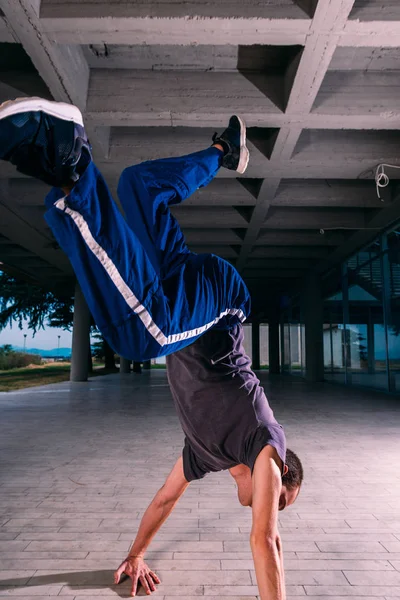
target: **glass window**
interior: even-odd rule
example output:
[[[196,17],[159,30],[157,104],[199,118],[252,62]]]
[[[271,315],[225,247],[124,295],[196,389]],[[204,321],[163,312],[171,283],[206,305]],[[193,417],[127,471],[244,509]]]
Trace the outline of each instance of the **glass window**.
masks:
[[[260,326],[260,365],[263,370],[269,368],[269,328],[268,324],[263,324],[263,322]]]
[[[244,348],[246,353],[252,361],[252,325],[250,324],[245,324],[243,325],[244,335]]]
[[[348,281],[348,298],[349,302],[348,319],[346,326],[346,352],[349,383],[381,389],[387,389],[388,379],[387,380],[386,347],[385,338],[380,335],[380,330],[384,331],[383,290],[383,276],[381,258],[379,254],[381,248],[379,243],[374,243],[364,251],[358,253],[358,265],[354,266],[352,258],[347,263]],[[376,361],[376,357],[382,358]]]
[[[384,261],[386,260],[386,271],[389,281],[385,288],[390,297],[387,303],[388,313],[388,328],[387,337],[389,361],[391,391],[400,391],[400,231],[395,230],[388,234],[387,241],[387,252]]]
[[[344,327],[343,320],[343,293],[340,291],[325,299],[324,304],[324,319],[325,323],[323,327],[324,361],[325,375],[325,379],[341,383],[345,383],[345,376],[346,372],[345,361]]]

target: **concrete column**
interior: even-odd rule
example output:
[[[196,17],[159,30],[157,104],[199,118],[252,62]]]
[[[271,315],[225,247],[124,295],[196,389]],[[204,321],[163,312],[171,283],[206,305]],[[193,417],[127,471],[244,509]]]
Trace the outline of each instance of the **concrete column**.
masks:
[[[131,370],[131,363],[132,361],[123,357],[120,357],[120,374],[130,374]]]
[[[276,374],[280,374],[280,355],[279,350],[280,346],[279,333],[279,315],[278,306],[272,310],[272,308],[269,315],[269,337],[268,341],[269,349],[269,373],[274,375]]]
[[[257,322],[253,322],[252,325],[252,367],[255,371],[260,369],[260,324]]]
[[[306,279],[302,294],[302,312],[304,320],[305,330],[305,351],[306,355],[305,360],[306,371],[305,376],[306,380],[312,382],[324,381],[323,331],[323,302],[319,277],[312,272]]]
[[[75,289],[73,327],[72,350],[70,381],[76,382],[87,381],[88,375],[88,356],[90,349],[90,332],[91,316],[83,294],[78,284],[76,284]]]

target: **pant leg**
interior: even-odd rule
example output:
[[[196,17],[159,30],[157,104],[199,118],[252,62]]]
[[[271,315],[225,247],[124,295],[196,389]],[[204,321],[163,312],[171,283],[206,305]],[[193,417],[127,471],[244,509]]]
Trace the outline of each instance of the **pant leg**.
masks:
[[[113,200],[104,179],[92,162],[68,197],[64,199],[62,190],[53,189],[46,199],[47,212],[45,217],[61,247],[68,255],[96,324],[112,348],[120,355],[137,360],[159,356],[164,338],[162,331],[166,329],[169,319],[169,312],[159,278],[138,239],[126,223]],[[157,318],[157,326],[150,315],[154,313]]]
[[[183,201],[199,188],[207,185],[216,175],[220,167],[223,154],[220,150],[211,147],[203,151],[180,157],[145,162],[125,169],[121,176],[118,187],[118,193],[128,224],[138,237],[144,248],[156,272],[163,278],[172,270],[173,266],[180,263],[189,252],[182,232],[178,223],[168,208]]]
[[[125,169],[121,176],[118,188],[118,194],[126,215],[128,224],[138,236],[162,282],[163,290],[169,302],[171,319],[170,324],[169,348],[167,354],[180,349],[182,343],[189,343],[211,327],[228,328],[244,320],[250,311],[250,297],[243,280],[231,264],[216,256],[207,254],[197,255],[189,251],[177,220],[172,216],[169,207],[183,201],[198,189],[207,185],[216,175],[220,167],[223,154],[220,150],[212,147],[205,150],[181,157],[149,161]]]

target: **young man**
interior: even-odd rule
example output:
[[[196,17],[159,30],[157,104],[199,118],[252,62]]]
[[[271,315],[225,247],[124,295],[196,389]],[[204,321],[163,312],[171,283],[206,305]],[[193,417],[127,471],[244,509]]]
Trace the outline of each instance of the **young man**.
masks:
[[[283,429],[277,422],[244,351],[242,323],[250,312],[250,298],[246,287],[235,268],[215,255],[190,253],[178,224],[169,209],[212,180],[221,166],[243,173],[249,161],[245,124],[234,115],[220,137],[215,134],[211,148],[184,157],[148,162],[126,169],[119,180],[118,193],[126,215],[126,222],[112,200],[104,179],[91,160],[91,151],[79,110],[74,106],[33,98],[6,102],[0,108],[0,158],[10,161],[21,171],[54,186],[46,200],[46,218],[58,242],[69,257],[96,324],[113,349],[122,356],[138,361],[166,355],[169,381],[180,421],[186,437],[184,451],[167,480],[146,511],[129,555],[116,572],[116,583],[124,572],[132,579],[132,596],[140,582],[150,595],[159,579],[144,563],[144,553],[156,532],[168,516],[190,481],[204,477],[208,472],[228,469],[236,481],[241,504],[252,507],[253,519],[251,542],[261,600],[280,600],[285,597],[282,552],[277,526],[278,511],[293,503],[297,496],[303,479],[301,463],[294,453],[287,451]]]

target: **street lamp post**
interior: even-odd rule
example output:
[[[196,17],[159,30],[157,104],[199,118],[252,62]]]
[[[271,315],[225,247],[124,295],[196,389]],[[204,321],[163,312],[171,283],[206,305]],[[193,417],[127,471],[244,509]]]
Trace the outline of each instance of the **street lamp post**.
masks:
[[[60,337],[62,336],[58,335],[58,344],[57,355],[59,359],[60,349]]]
[[[24,334],[24,345],[23,347],[25,353],[26,350],[26,342],[27,334]]]

